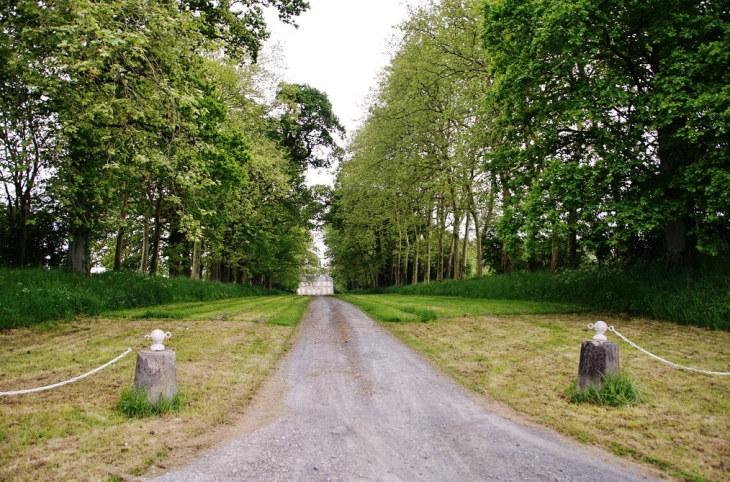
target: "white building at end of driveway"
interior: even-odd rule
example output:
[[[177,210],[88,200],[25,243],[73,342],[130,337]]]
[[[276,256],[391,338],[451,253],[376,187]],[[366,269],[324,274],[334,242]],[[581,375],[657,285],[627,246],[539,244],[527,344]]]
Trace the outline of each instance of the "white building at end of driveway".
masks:
[[[311,295],[315,296],[326,295],[330,295],[334,294],[334,283],[332,278],[328,275],[319,275],[313,280],[308,280],[302,279],[297,292],[298,295]]]

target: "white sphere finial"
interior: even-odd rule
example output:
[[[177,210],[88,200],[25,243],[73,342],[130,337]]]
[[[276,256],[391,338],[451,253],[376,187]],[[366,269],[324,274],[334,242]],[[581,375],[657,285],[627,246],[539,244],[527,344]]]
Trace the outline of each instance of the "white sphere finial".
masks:
[[[594,324],[589,324],[587,325],[589,329],[594,329],[596,333],[593,337],[593,340],[600,341],[607,341],[607,336],[606,338],[605,333],[608,329],[607,324],[603,321],[598,321]]]
[[[171,337],[171,333],[166,331],[166,333],[159,329],[154,329],[150,335],[145,335],[145,339],[151,339],[153,343],[150,348],[151,351],[162,351],[166,349],[162,343],[162,341]]]

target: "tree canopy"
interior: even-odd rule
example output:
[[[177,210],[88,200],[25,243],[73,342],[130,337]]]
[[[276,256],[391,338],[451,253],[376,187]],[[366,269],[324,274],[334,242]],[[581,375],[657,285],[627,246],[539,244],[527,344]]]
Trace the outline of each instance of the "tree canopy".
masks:
[[[730,97],[728,36],[730,13],[723,2],[688,0],[661,2],[518,0],[434,0],[412,10],[409,19],[400,26],[401,38],[370,102],[369,114],[350,144],[346,161],[340,166],[327,231],[332,265],[339,282],[368,287],[510,272],[514,269],[573,269],[583,266],[620,267],[651,258],[673,264],[689,263],[699,255],[725,255],[730,243],[729,208],[730,163],[727,132]]]
[[[290,23],[309,6],[302,0],[268,0],[241,2],[112,0],[57,0],[43,3],[15,0],[0,5],[0,178],[4,187],[0,203],[0,264],[12,266],[64,266],[76,272],[88,272],[96,264],[111,269],[135,269],[147,273],[249,283],[291,289],[297,286],[302,268],[312,264],[309,212],[317,210],[301,181],[302,169],[319,161],[294,159],[291,148],[271,134],[272,125],[281,125],[288,101],[267,102],[264,87],[275,75],[258,62],[262,43],[268,37],[262,7],[276,8],[282,21]],[[321,134],[306,116],[287,116],[289,129],[313,136]],[[328,129],[341,128],[325,94],[307,86],[317,97],[316,109],[328,107]],[[331,136],[319,155],[337,144]]]

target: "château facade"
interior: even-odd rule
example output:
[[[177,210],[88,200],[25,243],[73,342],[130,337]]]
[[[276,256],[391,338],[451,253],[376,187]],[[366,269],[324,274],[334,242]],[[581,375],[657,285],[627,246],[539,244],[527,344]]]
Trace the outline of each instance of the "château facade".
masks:
[[[327,275],[319,275],[312,281],[307,281],[303,279],[300,283],[297,293],[299,295],[312,295],[316,296],[325,295],[330,295],[334,294],[334,283],[332,278]]]

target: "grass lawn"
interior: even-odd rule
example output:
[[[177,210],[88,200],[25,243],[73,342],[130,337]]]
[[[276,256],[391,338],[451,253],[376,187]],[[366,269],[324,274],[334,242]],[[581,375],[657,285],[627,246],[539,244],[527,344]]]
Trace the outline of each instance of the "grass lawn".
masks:
[[[178,370],[178,388],[185,398],[183,410],[173,414],[143,419],[130,419],[113,410],[123,389],[132,387],[136,355],[131,353],[115,364],[87,378],[54,390],[25,395],[0,397],[0,480],[26,481],[47,480],[125,480],[144,474],[150,466],[164,467],[166,459],[176,451],[189,450],[190,441],[214,427],[228,422],[245,410],[256,391],[289,346],[294,329],[309,302],[309,297],[278,296],[242,298],[200,303],[184,303],[123,311],[94,318],[78,317],[69,322],[0,331],[0,392],[53,384],[86,372],[112,359],[131,346],[139,349],[145,335],[157,328],[172,332],[172,338],[165,341],[166,347],[176,350]]]
[[[445,297],[386,295],[346,295],[339,297],[360,307],[385,326],[408,345],[419,351],[468,388],[485,395],[488,403],[505,404],[530,421],[550,427],[583,443],[599,446],[621,456],[652,465],[668,476],[683,480],[730,480],[730,377],[704,375],[675,369],[650,358],[608,332],[609,340],[619,342],[621,370],[633,378],[645,395],[647,401],[640,405],[618,408],[570,404],[565,397],[565,390],[577,376],[581,341],[592,337],[585,324],[602,319],[640,346],[676,363],[714,371],[730,371],[730,333],[629,317],[600,317],[567,305]]]

